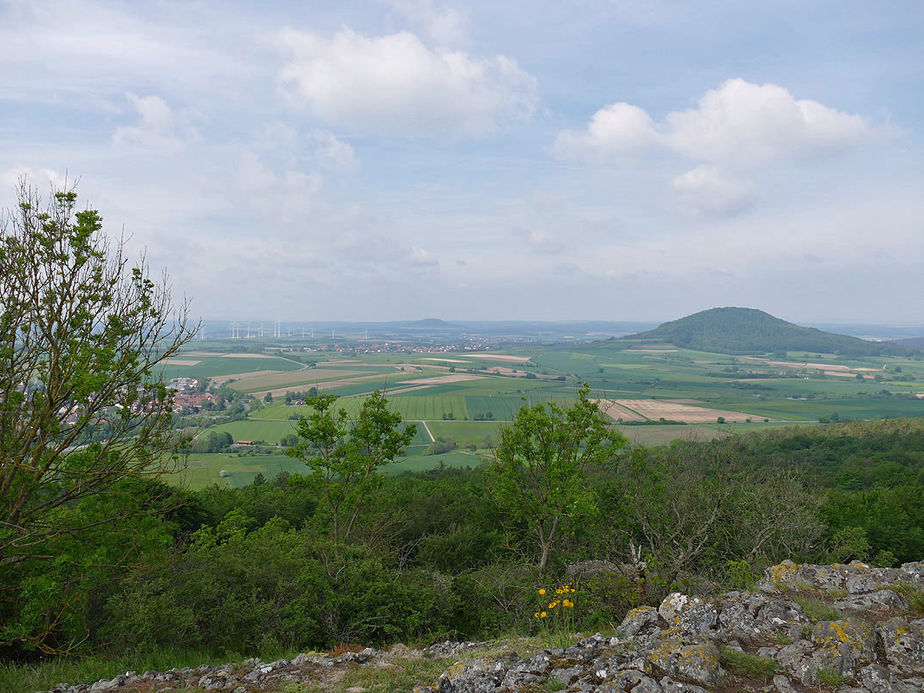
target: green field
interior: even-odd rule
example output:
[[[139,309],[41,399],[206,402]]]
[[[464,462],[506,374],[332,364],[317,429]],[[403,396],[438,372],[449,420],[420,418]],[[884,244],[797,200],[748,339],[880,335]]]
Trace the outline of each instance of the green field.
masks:
[[[187,457],[185,469],[172,475],[173,481],[178,485],[194,490],[216,485],[227,487],[242,487],[252,483],[257,474],[263,474],[266,479],[271,479],[281,472],[305,474],[308,470],[303,463],[284,454],[264,455],[239,455],[235,453],[213,453],[209,454],[192,454]],[[416,445],[410,451],[407,457],[383,468],[383,472],[390,475],[426,471],[440,466],[453,467],[478,467],[482,462],[482,456],[466,451],[453,451],[439,455],[422,455],[426,445]],[[219,473],[225,471],[224,477]]]
[[[169,363],[163,367],[162,372],[164,378],[168,380],[173,378],[182,377],[207,378],[259,371],[269,370],[278,371],[293,371],[301,369],[301,365],[282,358],[274,357],[246,356],[205,356],[181,354],[171,361],[187,361],[190,365],[182,365],[174,363]]]
[[[715,423],[624,425],[618,427],[631,442],[644,445],[661,444],[676,439],[703,440],[784,425],[809,424],[836,414],[841,420],[924,415],[924,400],[914,396],[924,392],[924,361],[905,357],[845,358],[829,354],[789,354],[786,359],[771,356],[761,360],[684,349],[643,351],[623,343],[607,341],[583,345],[565,345],[505,351],[531,360],[527,363],[509,361],[493,356],[476,357],[466,352],[431,354],[388,353],[349,357],[323,355],[323,365],[308,369],[282,358],[203,356],[179,357],[198,361],[197,365],[167,367],[171,376],[206,377],[269,370],[278,372],[239,379],[233,386],[244,392],[260,392],[270,389],[306,390],[316,383],[326,383],[352,419],[358,415],[364,396],[376,389],[399,392],[389,396],[390,408],[409,422],[426,422],[433,436],[454,440],[461,448],[437,457],[424,454],[431,443],[422,425],[402,461],[388,468],[388,473],[428,469],[439,465],[470,466],[480,459],[464,449],[474,445],[480,454],[498,443],[501,428],[512,420],[521,405],[550,401],[568,405],[583,381],[589,383],[593,396],[614,399],[687,399],[699,401],[703,407],[741,412],[753,418],[752,423],[721,424]],[[195,486],[219,482],[218,471],[224,469],[230,474],[220,483],[236,485],[247,483],[260,471],[268,478],[283,470],[298,471],[299,462],[283,456],[194,455],[185,477]],[[287,406],[277,401],[253,412],[247,419],[214,427],[230,433],[233,439],[278,443],[282,437],[294,431],[295,419],[310,412],[308,406]],[[495,365],[518,370],[518,374],[486,375],[470,380],[442,383],[402,393],[409,386],[402,381],[449,374],[448,365],[458,374]],[[801,367],[802,362],[827,364],[831,372],[846,372],[848,377],[825,375],[820,368]],[[773,360],[798,364],[792,367],[771,365]]]
[[[279,443],[282,437],[295,432],[295,421],[277,421],[248,419],[219,425],[209,428],[210,431],[223,432],[228,432],[235,441],[257,441],[272,444]]]
[[[181,485],[191,489],[200,489],[215,484],[228,487],[239,487],[249,485],[259,472],[269,479],[283,471],[294,473],[306,473],[306,468],[304,464],[283,454],[262,456],[240,456],[235,453],[213,453],[211,454],[190,454],[186,462],[186,469],[177,473],[173,478]],[[221,471],[228,473],[223,477],[219,475]]]

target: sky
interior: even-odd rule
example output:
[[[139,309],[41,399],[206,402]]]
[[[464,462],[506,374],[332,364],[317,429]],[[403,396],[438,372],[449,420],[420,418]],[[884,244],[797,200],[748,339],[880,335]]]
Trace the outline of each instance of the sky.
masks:
[[[924,323],[924,2],[705,0],[488,1],[393,0],[284,2],[0,0],[0,206],[10,207],[22,175],[43,191],[75,181],[82,203],[100,211],[110,236],[124,235],[134,256],[143,253],[156,273],[167,270],[174,297],[191,299],[193,314],[212,319],[347,320],[453,319],[662,321],[720,305],[752,306],[794,322]]]

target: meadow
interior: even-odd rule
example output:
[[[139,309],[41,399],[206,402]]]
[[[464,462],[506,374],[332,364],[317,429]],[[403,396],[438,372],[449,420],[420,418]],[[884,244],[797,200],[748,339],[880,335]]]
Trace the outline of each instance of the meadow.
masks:
[[[234,374],[230,387],[262,401],[268,391],[272,400],[250,411],[245,419],[213,426],[215,431],[227,431],[234,440],[258,441],[273,447],[295,431],[295,420],[309,412],[309,406],[284,403],[285,392],[303,392],[312,387],[339,396],[338,405],[355,418],[365,396],[377,388],[386,391],[391,408],[419,430],[403,459],[388,468],[386,472],[420,471],[440,466],[474,466],[489,457],[503,426],[512,421],[521,405],[553,401],[567,406],[582,383],[589,383],[592,397],[619,402],[634,414],[623,421],[612,411],[613,423],[633,445],[657,445],[679,440],[703,441],[761,429],[816,423],[820,421],[924,416],[924,360],[893,357],[847,358],[831,354],[792,353],[745,357],[611,340],[581,345],[557,345],[488,352],[415,353],[292,355],[270,351],[259,354],[207,355],[197,352],[182,353],[164,373],[220,380]],[[207,454],[191,456],[183,481],[194,487],[217,483],[233,486],[246,485],[260,472],[268,478],[281,471],[301,471],[303,467],[280,447],[277,455]],[[427,454],[432,438],[451,440],[459,447],[441,455]],[[315,365],[301,365],[300,360],[316,359]]]

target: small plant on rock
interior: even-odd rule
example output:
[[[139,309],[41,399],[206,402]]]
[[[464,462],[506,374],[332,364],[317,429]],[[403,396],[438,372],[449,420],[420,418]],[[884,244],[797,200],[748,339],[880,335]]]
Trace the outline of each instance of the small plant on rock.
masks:
[[[924,615],[924,589],[910,583],[898,583],[891,586],[890,588],[904,597],[908,602],[915,615],[919,617]]]
[[[737,675],[747,678],[768,679],[778,672],[780,665],[773,659],[754,655],[728,647],[723,647],[720,653],[720,663]]]
[[[843,617],[841,613],[823,601],[816,599],[806,597],[796,596],[795,600],[802,608],[805,614],[814,624],[823,621],[832,621],[837,620]]]
[[[848,682],[848,679],[837,672],[829,669],[819,669],[817,672],[818,680],[822,685],[830,687],[836,687],[841,686]]]

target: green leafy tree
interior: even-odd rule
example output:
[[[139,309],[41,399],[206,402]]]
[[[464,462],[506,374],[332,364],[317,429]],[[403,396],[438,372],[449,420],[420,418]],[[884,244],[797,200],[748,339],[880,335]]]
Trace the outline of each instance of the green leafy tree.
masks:
[[[119,492],[125,480],[158,477],[175,466],[178,440],[171,427],[172,397],[154,368],[192,337],[196,329],[188,327],[185,304],[176,311],[164,282],[152,281],[143,258],[136,264],[129,263],[123,242],[111,246],[102,229],[102,219],[96,210],[77,211],[77,197],[73,189],[55,192],[46,204],[22,181],[17,206],[0,220],[0,507],[0,622],[12,622],[9,605],[17,603],[26,577],[59,559],[61,537],[76,538],[133,513],[132,504],[102,502],[98,497]],[[31,639],[40,647],[54,629],[50,626],[30,634],[21,632],[7,638]],[[93,499],[94,513],[81,511],[81,503]]]
[[[387,400],[380,391],[375,391],[364,401],[356,422],[350,422],[346,410],[336,408],[337,396],[330,394],[321,394],[306,399],[306,404],[312,409],[308,416],[300,417],[296,427],[300,442],[287,453],[303,461],[318,481],[331,516],[331,534],[335,541],[348,538],[360,509],[360,504],[377,470],[384,465],[392,462],[400,455],[416,434],[416,425],[408,425],[400,432],[401,415],[387,409]]]
[[[517,413],[512,425],[502,430],[500,443],[495,452],[492,468],[494,497],[513,519],[525,523],[536,542],[539,569],[545,571],[552,549],[560,538],[563,526],[568,520],[592,513],[596,505],[596,495],[587,478],[591,467],[612,465],[616,450],[628,442],[619,432],[608,427],[594,402],[588,399],[589,389],[586,385],[578,392],[578,400],[566,409],[553,402],[522,407]]]

